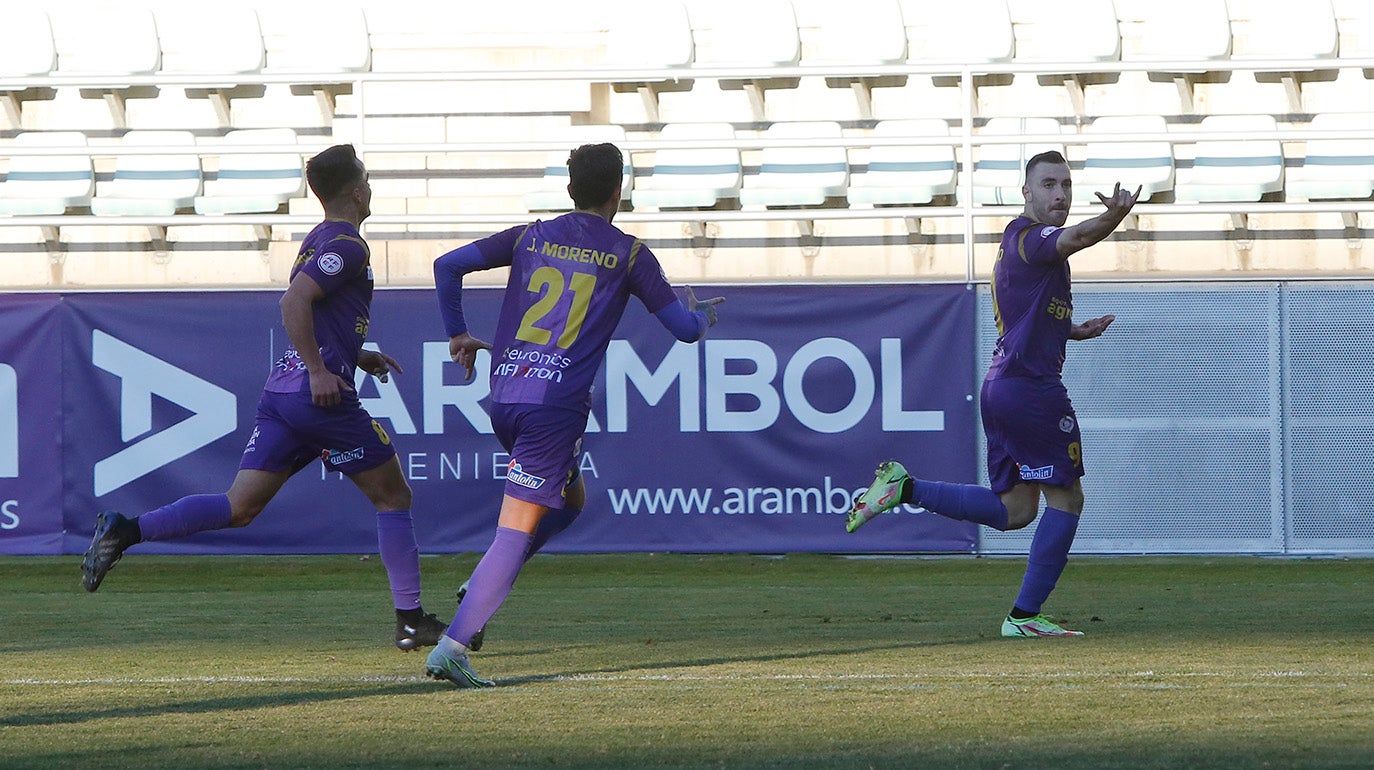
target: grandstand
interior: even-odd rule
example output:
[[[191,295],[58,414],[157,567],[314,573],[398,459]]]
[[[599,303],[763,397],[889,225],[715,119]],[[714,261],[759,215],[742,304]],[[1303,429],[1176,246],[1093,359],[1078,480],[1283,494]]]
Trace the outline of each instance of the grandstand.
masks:
[[[1281,3],[1270,0],[964,0],[699,0],[571,5],[525,0],[491,4],[397,4],[372,0],[205,6],[159,0],[113,4],[52,0],[10,8],[0,34],[0,244],[7,266],[0,284],[9,289],[281,285],[301,237],[321,214],[300,180],[300,161],[331,143],[354,142],[373,174],[374,214],[366,226],[380,285],[425,286],[436,255],[501,227],[560,210],[556,157],[587,137],[613,137],[627,152],[626,202],[617,222],[648,240],[675,281],[834,280],[977,280],[989,275],[1000,228],[1020,208],[1018,172],[1028,154],[1045,145],[1064,149],[1079,182],[1078,215],[1092,210],[1091,189],[1118,178],[1147,190],[1123,232],[1074,259],[1076,276],[1363,276],[1372,264],[1363,251],[1374,210],[1374,8],[1358,0]]]

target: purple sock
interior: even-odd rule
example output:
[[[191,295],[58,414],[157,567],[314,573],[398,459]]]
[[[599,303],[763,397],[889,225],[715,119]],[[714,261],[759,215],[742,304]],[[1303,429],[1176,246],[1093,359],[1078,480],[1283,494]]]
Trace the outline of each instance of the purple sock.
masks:
[[[566,507],[561,509],[551,510],[544,515],[537,527],[527,555],[526,560],[531,557],[537,552],[551,539],[563,531],[576,520],[582,511],[581,508]]]
[[[389,580],[395,608],[399,610],[409,610],[419,608],[421,583],[418,545],[415,537],[412,516],[409,510],[383,511],[377,513],[377,526],[379,550]]]
[[[977,523],[1005,532],[1008,525],[1008,513],[1000,497],[989,488],[970,484],[957,484],[913,479],[913,503],[945,517]]]
[[[1020,593],[1015,604],[1016,609],[1032,614],[1039,613],[1042,605],[1054,588],[1067,562],[1080,517],[1052,507],[1047,507],[1032,538],[1027,567]]]
[[[446,633],[448,637],[466,646],[470,644],[473,634],[484,627],[508,596],[521,569],[534,536],[508,527],[498,527],[494,541],[474,570],[468,584],[468,591]]]
[[[175,539],[203,531],[221,529],[229,526],[232,510],[226,494],[188,496],[136,518],[144,541],[158,541]]]

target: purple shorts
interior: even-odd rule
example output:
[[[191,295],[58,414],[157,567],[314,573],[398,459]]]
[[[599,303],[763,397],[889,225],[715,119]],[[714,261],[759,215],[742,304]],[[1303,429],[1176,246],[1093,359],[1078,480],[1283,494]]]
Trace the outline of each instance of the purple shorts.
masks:
[[[588,419],[587,415],[575,410],[536,404],[513,404],[491,403],[489,412],[495,435],[510,456],[504,493],[513,498],[554,509],[563,508],[566,487],[576,478],[582,438]]]
[[[987,460],[991,489],[999,495],[1021,482],[1070,488],[1084,473],[1080,428],[1065,386],[1060,380],[1020,377],[984,380],[981,395],[981,414],[987,441]]]
[[[264,391],[259,402],[255,425],[241,460],[240,469],[297,472],[319,457],[329,470],[350,476],[379,466],[397,455],[388,434],[355,399],[328,409],[314,405],[309,392],[279,393]]]

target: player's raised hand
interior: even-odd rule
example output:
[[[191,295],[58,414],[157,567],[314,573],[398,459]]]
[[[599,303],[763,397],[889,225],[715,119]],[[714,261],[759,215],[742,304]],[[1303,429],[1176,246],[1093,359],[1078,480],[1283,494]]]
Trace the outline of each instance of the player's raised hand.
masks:
[[[1133,207],[1143,189],[1143,185],[1137,187],[1136,191],[1132,193],[1122,190],[1121,185],[1117,182],[1110,197],[1095,192],[1096,197],[1110,210],[1119,214],[1124,217]]]
[[[475,375],[476,360],[477,352],[481,350],[491,350],[491,345],[465,332],[451,337],[449,343],[450,358],[465,369],[465,382],[471,382]]]
[[[717,321],[717,312],[714,306],[725,301],[725,297],[716,297],[702,300],[698,300],[690,286],[685,287],[686,303],[687,307],[694,312],[700,311],[706,315],[709,326],[714,326]]]

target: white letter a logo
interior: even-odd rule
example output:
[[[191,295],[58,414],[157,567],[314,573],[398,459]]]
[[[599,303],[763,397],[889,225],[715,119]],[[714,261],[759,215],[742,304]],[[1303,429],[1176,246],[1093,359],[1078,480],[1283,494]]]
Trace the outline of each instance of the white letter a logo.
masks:
[[[94,493],[98,498],[228,434],[236,428],[237,403],[232,393],[186,372],[99,330],[93,330],[91,363],[121,378],[121,440],[126,442],[152,429],[153,395],[159,396],[192,412],[191,416],[96,463],[94,467]]]

